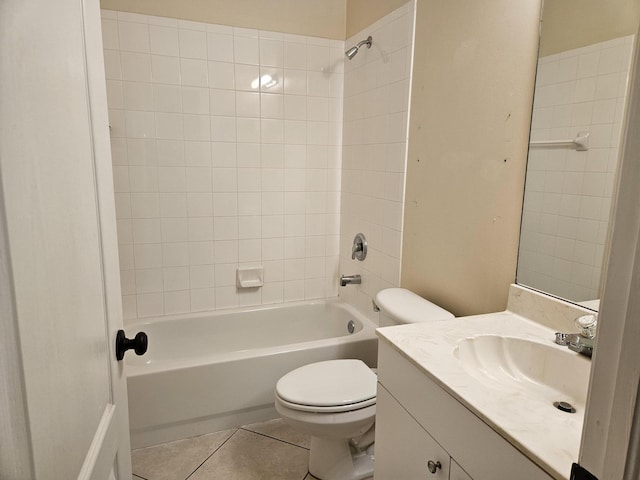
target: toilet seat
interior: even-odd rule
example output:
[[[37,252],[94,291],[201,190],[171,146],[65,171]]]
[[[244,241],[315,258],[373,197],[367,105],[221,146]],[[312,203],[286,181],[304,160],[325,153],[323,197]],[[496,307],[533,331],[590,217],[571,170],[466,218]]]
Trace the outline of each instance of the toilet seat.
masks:
[[[320,413],[338,413],[352,411],[365,408],[376,404],[376,397],[374,397],[365,401],[356,403],[337,406],[324,406],[326,407],[303,405],[289,402],[283,399],[276,393],[276,398],[282,405],[291,409],[305,412]]]
[[[313,363],[296,369],[283,376],[277,383],[275,392],[278,399],[284,406],[295,410],[320,413],[335,413],[363,409],[376,403],[377,376],[361,360],[347,359],[342,359]]]

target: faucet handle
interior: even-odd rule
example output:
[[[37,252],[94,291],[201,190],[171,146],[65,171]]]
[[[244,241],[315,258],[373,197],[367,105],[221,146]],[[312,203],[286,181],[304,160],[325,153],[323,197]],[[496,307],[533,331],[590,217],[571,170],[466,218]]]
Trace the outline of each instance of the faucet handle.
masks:
[[[595,338],[596,334],[597,320],[596,315],[592,314],[588,314],[586,315],[580,316],[575,319],[575,324],[579,331],[581,335],[587,338],[591,339]]]
[[[367,253],[367,241],[363,233],[358,233],[354,238],[352,248],[352,253],[351,258],[360,261],[364,261],[366,257]]]

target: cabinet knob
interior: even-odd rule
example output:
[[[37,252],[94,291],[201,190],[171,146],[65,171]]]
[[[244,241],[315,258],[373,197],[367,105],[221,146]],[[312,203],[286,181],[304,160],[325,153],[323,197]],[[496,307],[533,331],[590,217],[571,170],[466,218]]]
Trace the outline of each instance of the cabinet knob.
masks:
[[[429,460],[427,466],[430,473],[434,474],[438,471],[437,470],[442,468],[440,461],[435,462],[431,460]]]

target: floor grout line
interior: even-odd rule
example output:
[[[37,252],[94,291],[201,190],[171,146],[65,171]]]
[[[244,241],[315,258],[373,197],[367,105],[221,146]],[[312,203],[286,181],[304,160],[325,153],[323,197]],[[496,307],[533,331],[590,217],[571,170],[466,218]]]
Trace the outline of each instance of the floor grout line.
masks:
[[[219,450],[240,430],[236,429],[231,435],[206,458],[205,459],[199,466],[186,477],[185,476],[185,480],[187,480],[196,473],[199,468],[200,468]]]
[[[248,426],[242,426],[237,428],[216,448],[201,461],[195,469],[185,477],[180,477],[186,480],[192,478],[195,473],[237,434],[241,430],[247,433],[258,435],[268,439],[277,441],[284,444],[300,448],[308,452],[309,448],[265,433],[257,432],[244,427],[250,427]],[[138,478],[141,480],[148,480],[147,478],[133,472],[134,478]],[[301,480],[305,480],[311,474],[307,469]]]
[[[257,432],[241,427],[239,429],[252,433],[281,442],[287,444],[301,448],[306,450],[309,451],[309,448],[300,445],[284,440],[268,435],[263,433]]]

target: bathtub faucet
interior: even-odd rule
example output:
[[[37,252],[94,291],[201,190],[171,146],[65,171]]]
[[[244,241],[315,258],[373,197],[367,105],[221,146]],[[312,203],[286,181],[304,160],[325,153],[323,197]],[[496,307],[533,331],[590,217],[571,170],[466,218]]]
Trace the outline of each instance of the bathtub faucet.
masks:
[[[349,284],[361,284],[362,280],[360,275],[341,275],[340,280],[340,285],[343,287]]]

